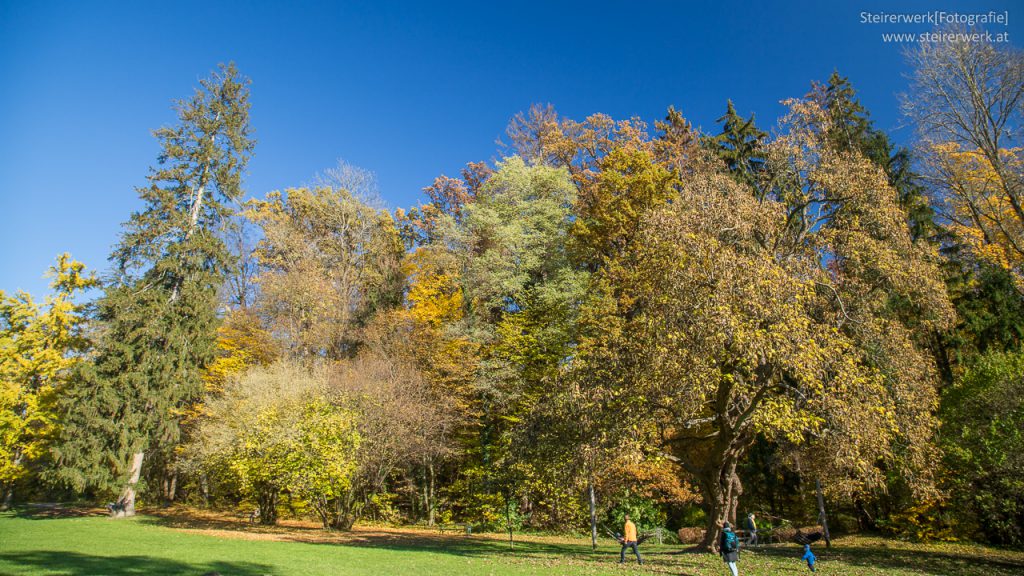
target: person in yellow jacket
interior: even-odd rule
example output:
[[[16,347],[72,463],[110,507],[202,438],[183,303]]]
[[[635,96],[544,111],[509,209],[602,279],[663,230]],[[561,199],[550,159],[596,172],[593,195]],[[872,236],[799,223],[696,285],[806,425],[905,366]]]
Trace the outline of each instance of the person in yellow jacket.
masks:
[[[627,548],[631,548],[637,559],[639,564],[644,564],[638,550],[638,545],[637,530],[635,525],[631,520],[629,514],[626,514],[623,535],[621,541],[620,564],[625,563],[625,555]]]

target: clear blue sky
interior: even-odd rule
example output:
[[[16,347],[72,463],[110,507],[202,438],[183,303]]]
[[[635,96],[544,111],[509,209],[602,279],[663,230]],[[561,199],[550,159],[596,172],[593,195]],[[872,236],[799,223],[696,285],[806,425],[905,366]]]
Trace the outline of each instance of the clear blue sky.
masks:
[[[246,180],[250,196],[303,183],[341,158],[377,173],[384,200],[391,208],[419,203],[423,188],[439,173],[455,175],[466,162],[492,159],[509,117],[536,102],[551,102],[562,114],[577,118],[596,112],[658,120],[671,103],[695,124],[710,130],[730,97],[742,113],[756,112],[763,128],[774,126],[783,98],[804,95],[812,80],[825,80],[834,68],[849,76],[880,127],[894,131],[900,124],[897,95],[906,85],[900,45],[881,42],[881,32],[926,31],[929,26],[860,24],[860,11],[1010,11],[1009,31],[1013,40],[1024,12],[1007,1],[961,2],[697,2],[632,0],[611,2],[374,2],[59,2],[0,0],[0,290],[26,289],[41,297],[47,289],[42,274],[59,252],[68,251],[94,269],[103,270],[121,224],[138,205],[133,187],[141,185],[158,150],[149,130],[175,121],[170,100],[183,97],[219,63],[232,60],[253,80],[251,120],[259,143]],[[896,130],[896,141],[909,139],[909,130]]]

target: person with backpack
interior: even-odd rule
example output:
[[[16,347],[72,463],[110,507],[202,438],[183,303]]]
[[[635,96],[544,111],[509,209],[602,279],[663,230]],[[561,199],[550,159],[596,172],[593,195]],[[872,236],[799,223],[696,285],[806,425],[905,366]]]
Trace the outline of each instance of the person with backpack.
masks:
[[[720,540],[720,553],[724,562],[727,564],[733,576],[738,576],[738,570],[737,565],[739,554],[739,541],[729,522],[727,520],[723,525],[723,529]]]
[[[816,557],[811,550],[810,544],[804,544],[804,554],[802,560],[806,561],[809,568],[812,573],[815,573],[816,571],[815,567]]]

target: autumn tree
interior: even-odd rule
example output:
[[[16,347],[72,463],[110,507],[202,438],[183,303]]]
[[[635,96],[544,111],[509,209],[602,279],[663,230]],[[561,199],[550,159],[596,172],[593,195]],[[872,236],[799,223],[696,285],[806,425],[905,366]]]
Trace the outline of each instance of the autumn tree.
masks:
[[[930,439],[934,433],[938,378],[932,335],[949,329],[955,317],[939,270],[937,248],[922,238],[915,239],[907,227],[899,196],[883,170],[857,150],[845,150],[829,137],[831,117],[813,101],[792,102],[788,132],[777,140],[770,155],[776,170],[787,171],[798,183],[805,211],[800,217],[811,224],[801,236],[820,253],[831,276],[822,288],[832,293],[833,317],[839,329],[855,343],[868,364],[878,369],[885,379],[886,390],[896,402],[891,408],[899,439],[889,465],[901,470],[915,497],[934,497],[931,461],[935,458]],[[847,465],[834,467],[844,461],[840,449],[825,442],[815,454],[827,456],[828,465],[816,473],[846,469],[831,486],[851,494],[860,486],[847,477],[861,475]]]
[[[88,486],[102,493],[120,491],[115,508],[119,515],[134,515],[136,491],[146,455],[161,455],[160,461],[170,464],[170,452],[179,437],[180,411],[201,394],[203,369],[212,359],[217,325],[217,292],[232,261],[218,231],[242,193],[241,177],[253,147],[248,119],[248,81],[229,64],[204,80],[191,98],[177,103],[178,124],[154,131],[162,150],[148,178],[150,185],[138,188],[143,207],[129,219],[113,252],[114,276],[97,305],[97,319],[103,331],[94,362],[78,369],[61,406],[64,427],[56,449],[56,479],[80,492]]]
[[[933,204],[958,242],[967,247],[977,259],[1008,271],[1017,279],[1018,291],[1024,291],[1024,159],[1018,135],[1024,106],[1024,55],[1017,49],[980,42],[955,40],[941,43],[923,43],[909,54],[910,63],[914,70],[910,92],[904,101],[904,109],[916,124],[921,138],[920,147]]]
[[[845,152],[856,151],[882,169],[888,177],[889,183],[897,192],[899,203],[906,214],[907,224],[914,239],[930,238],[935,235],[932,210],[926,198],[921,176],[914,171],[910,149],[893,145],[886,133],[875,126],[868,111],[861,103],[855,89],[848,79],[834,70],[826,82],[814,82],[806,98],[816,104],[827,118],[829,126],[826,136],[837,150]]]
[[[453,423],[448,399],[436,393],[418,370],[405,357],[389,355],[389,351],[367,348],[359,356],[333,366],[328,375],[328,394],[333,404],[350,407],[358,416],[356,429],[361,439],[355,458],[350,490],[329,501],[332,513],[330,524],[333,528],[348,529],[365,513],[375,497],[385,492],[389,481],[402,471],[439,458],[449,451],[448,445]]]
[[[256,368],[228,379],[222,391],[205,404],[204,417],[187,452],[190,467],[215,475],[227,475],[237,483],[243,495],[257,502],[261,524],[277,524],[278,497],[286,491],[305,501],[320,519],[325,529],[336,522],[335,502],[351,491],[356,465],[355,455],[362,440],[357,428],[357,415],[352,409],[334,401],[328,392],[326,372],[324,366],[304,366],[283,360],[268,367]]]
[[[830,138],[830,119],[815,102],[795,102],[783,136],[765,148],[766,171],[789,184],[762,196],[694,153],[685,172],[660,164],[651,147],[623,145],[600,158],[588,194],[608,196],[602,207],[630,199],[631,210],[581,210],[576,223],[582,247],[596,263],[574,367],[589,376],[592,396],[635,426],[620,433],[648,439],[650,450],[660,450],[683,467],[701,490],[707,523],[705,547],[712,546],[722,521],[733,518],[742,485],[735,468],[758,434],[774,440],[814,446],[822,466],[843,478],[844,488],[878,486],[883,474],[873,466],[879,459],[919,474],[925,468],[935,404],[934,368],[910,328],[888,312],[894,298],[911,302],[921,323],[946,327],[952,314],[936,268],[934,247],[912,241],[896,194],[883,171],[856,150],[839,150]],[[920,490],[929,488],[928,478],[918,477]]]
[[[375,311],[395,306],[400,302],[403,286],[401,267],[403,245],[393,218],[385,211],[372,208],[345,188],[297,188],[269,194],[266,199],[252,201],[248,206],[248,216],[259,225],[263,234],[256,251],[261,269],[257,307],[275,332],[282,335],[292,354],[301,357],[325,356],[336,359],[354,355],[360,341],[359,331]]]
[[[16,483],[40,472],[39,465],[48,458],[50,445],[60,426],[56,403],[69,375],[83,359],[90,345],[86,329],[86,307],[77,301],[81,293],[99,285],[95,275],[85,273],[84,265],[71,259],[67,252],[59,257],[49,272],[52,294],[39,304],[25,291],[10,297],[0,290],[0,415],[0,489],[3,493],[3,508],[10,507]]]
[[[214,359],[205,369],[206,394],[218,394],[229,378],[243,373],[250,368],[271,365],[282,357],[281,345],[262,325],[259,317],[252,311],[245,308],[238,308],[225,313],[222,324],[217,329],[216,351]]]

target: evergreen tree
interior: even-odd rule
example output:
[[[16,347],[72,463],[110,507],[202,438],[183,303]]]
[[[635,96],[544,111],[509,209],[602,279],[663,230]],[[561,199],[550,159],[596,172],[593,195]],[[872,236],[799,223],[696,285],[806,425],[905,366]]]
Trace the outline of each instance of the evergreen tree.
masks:
[[[96,310],[102,334],[94,362],[78,370],[62,402],[65,426],[56,450],[56,479],[79,491],[90,487],[100,493],[121,492],[114,511],[119,515],[134,515],[136,487],[147,454],[167,463],[178,437],[182,409],[199,396],[202,389],[201,372],[214,355],[217,325],[217,291],[232,260],[217,231],[232,213],[231,203],[241,198],[241,176],[253,149],[248,119],[248,80],[240,76],[233,65],[226,65],[202,83],[190,99],[177,102],[179,124],[154,131],[162,149],[157,164],[148,177],[149,184],[137,190],[145,206],[131,216],[111,257],[116,272]]]
[[[742,118],[736,111],[731,100],[727,100],[727,113],[715,121],[722,125],[722,132],[718,135],[705,140],[705,145],[724,161],[733,177],[740,183],[754,187],[758,192],[759,200],[764,198],[763,188],[758,185],[758,176],[764,169],[763,145],[768,133],[756,128],[754,114],[748,119]]]
[[[814,82],[808,97],[822,107],[831,123],[826,135],[838,150],[846,152],[859,152],[885,171],[891,186],[897,190],[900,204],[906,214],[907,224],[913,239],[932,238],[936,232],[933,220],[933,211],[930,207],[919,177],[911,168],[911,155],[906,148],[894,146],[884,131],[875,128],[868,112],[860,102],[855,89],[847,78],[834,71],[825,84]]]

